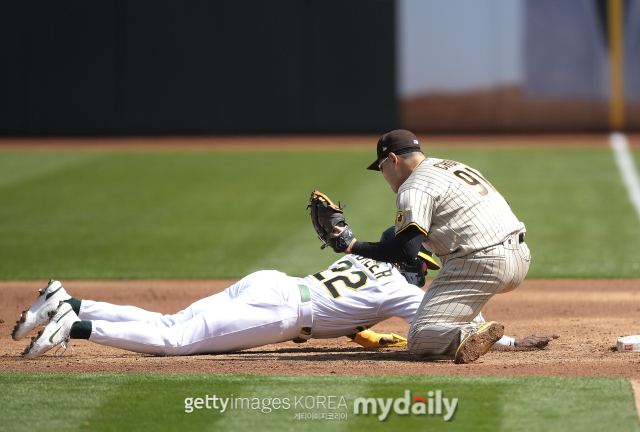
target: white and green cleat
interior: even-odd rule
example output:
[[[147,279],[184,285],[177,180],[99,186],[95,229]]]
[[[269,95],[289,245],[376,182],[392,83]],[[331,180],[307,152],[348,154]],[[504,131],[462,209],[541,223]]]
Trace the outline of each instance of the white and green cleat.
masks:
[[[23,312],[20,318],[17,322],[12,333],[12,338],[17,341],[21,339],[25,336],[32,330],[40,326],[45,326],[49,321],[49,312],[54,311],[58,306],[60,301],[67,300],[71,298],[66,292],[59,281],[50,279],[46,288],[39,290],[39,295],[34,304],[27,310]]]
[[[23,358],[32,359],[40,356],[58,345],[62,345],[63,348],[66,348],[66,344],[69,340],[71,327],[74,323],[80,321],[70,304],[60,301],[58,308],[54,311],[50,312],[51,317],[49,322],[41,332],[39,332],[38,336],[33,338],[31,344],[23,351]]]

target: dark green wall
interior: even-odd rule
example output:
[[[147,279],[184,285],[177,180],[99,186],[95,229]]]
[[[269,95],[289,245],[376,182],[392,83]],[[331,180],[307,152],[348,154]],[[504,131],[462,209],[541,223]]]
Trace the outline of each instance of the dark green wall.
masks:
[[[159,134],[333,132],[384,132],[397,126],[394,87],[394,6],[392,1],[357,0],[199,1],[129,1],[60,1],[56,2],[10,1],[0,2],[0,40],[3,48],[0,72],[0,134],[23,135],[94,134]]]

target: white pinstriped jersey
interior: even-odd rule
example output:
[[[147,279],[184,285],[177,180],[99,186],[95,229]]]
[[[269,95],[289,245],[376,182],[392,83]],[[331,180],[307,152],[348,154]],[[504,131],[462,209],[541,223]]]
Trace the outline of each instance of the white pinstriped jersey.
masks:
[[[462,256],[503,242],[509,234],[525,230],[524,224],[517,219],[506,201],[486,179],[477,171],[461,163],[444,159],[426,158],[400,187],[397,196],[396,235],[410,225],[416,225],[427,235],[423,243],[426,249],[441,257],[450,258]]]
[[[304,278],[304,282],[310,289],[312,301],[313,319],[312,334],[314,338],[331,338],[353,334],[391,317],[398,316],[411,324],[425,293],[419,288],[408,283],[399,271],[391,265],[355,255],[346,255],[327,269]]]

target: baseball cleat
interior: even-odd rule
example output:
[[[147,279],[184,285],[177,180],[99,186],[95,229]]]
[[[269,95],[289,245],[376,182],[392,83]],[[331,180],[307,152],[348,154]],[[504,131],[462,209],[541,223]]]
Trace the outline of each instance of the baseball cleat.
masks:
[[[30,359],[36,358],[45,353],[54,347],[61,344],[64,349],[70,338],[70,332],[72,324],[80,320],[73,310],[70,304],[60,301],[58,308],[54,311],[50,312],[51,317],[49,323],[39,333],[37,337],[32,338],[32,342],[23,352],[23,357]]]
[[[455,364],[464,364],[472,362],[476,360],[482,355],[498,341],[503,337],[504,331],[504,326],[498,322],[492,321],[484,324],[476,331],[470,335],[461,343],[456,352],[455,359]]]
[[[72,298],[66,292],[59,281],[50,279],[46,288],[39,290],[39,295],[34,304],[27,310],[23,312],[20,318],[17,322],[12,333],[12,338],[17,341],[21,339],[28,333],[36,327],[45,325],[49,322],[49,317],[48,313],[55,310],[58,306],[60,301]]]

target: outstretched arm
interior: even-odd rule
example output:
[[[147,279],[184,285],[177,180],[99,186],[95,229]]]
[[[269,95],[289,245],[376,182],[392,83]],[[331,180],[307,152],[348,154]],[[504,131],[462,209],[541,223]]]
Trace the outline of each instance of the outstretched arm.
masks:
[[[494,344],[497,346],[508,348],[510,347],[515,348],[543,348],[547,346],[549,342],[560,337],[560,334],[548,335],[543,335],[533,334],[535,335],[528,336],[522,339],[516,339],[506,335]]]
[[[347,337],[353,342],[357,342],[366,347],[379,347],[397,344],[401,342],[397,335],[393,334],[383,335],[378,334],[370,330],[365,330],[367,331],[359,333],[360,337],[356,339],[357,334],[348,335]],[[521,339],[514,339],[513,345],[505,343],[496,343],[496,345],[506,347],[510,346],[520,348],[543,348],[547,346],[549,342],[560,337],[560,334],[548,335],[542,335],[534,334]],[[511,339],[507,335],[502,339]],[[379,336],[380,340],[376,340]]]
[[[410,261],[417,256],[425,236],[424,233],[414,226],[410,226],[395,237],[384,241],[375,243],[354,241],[344,253],[353,253],[368,258],[391,263]]]
[[[522,339],[516,339],[514,345],[516,347],[528,348],[531,347],[542,348],[547,346],[549,342],[560,337],[560,334],[558,334],[543,336],[536,334],[529,336]]]

